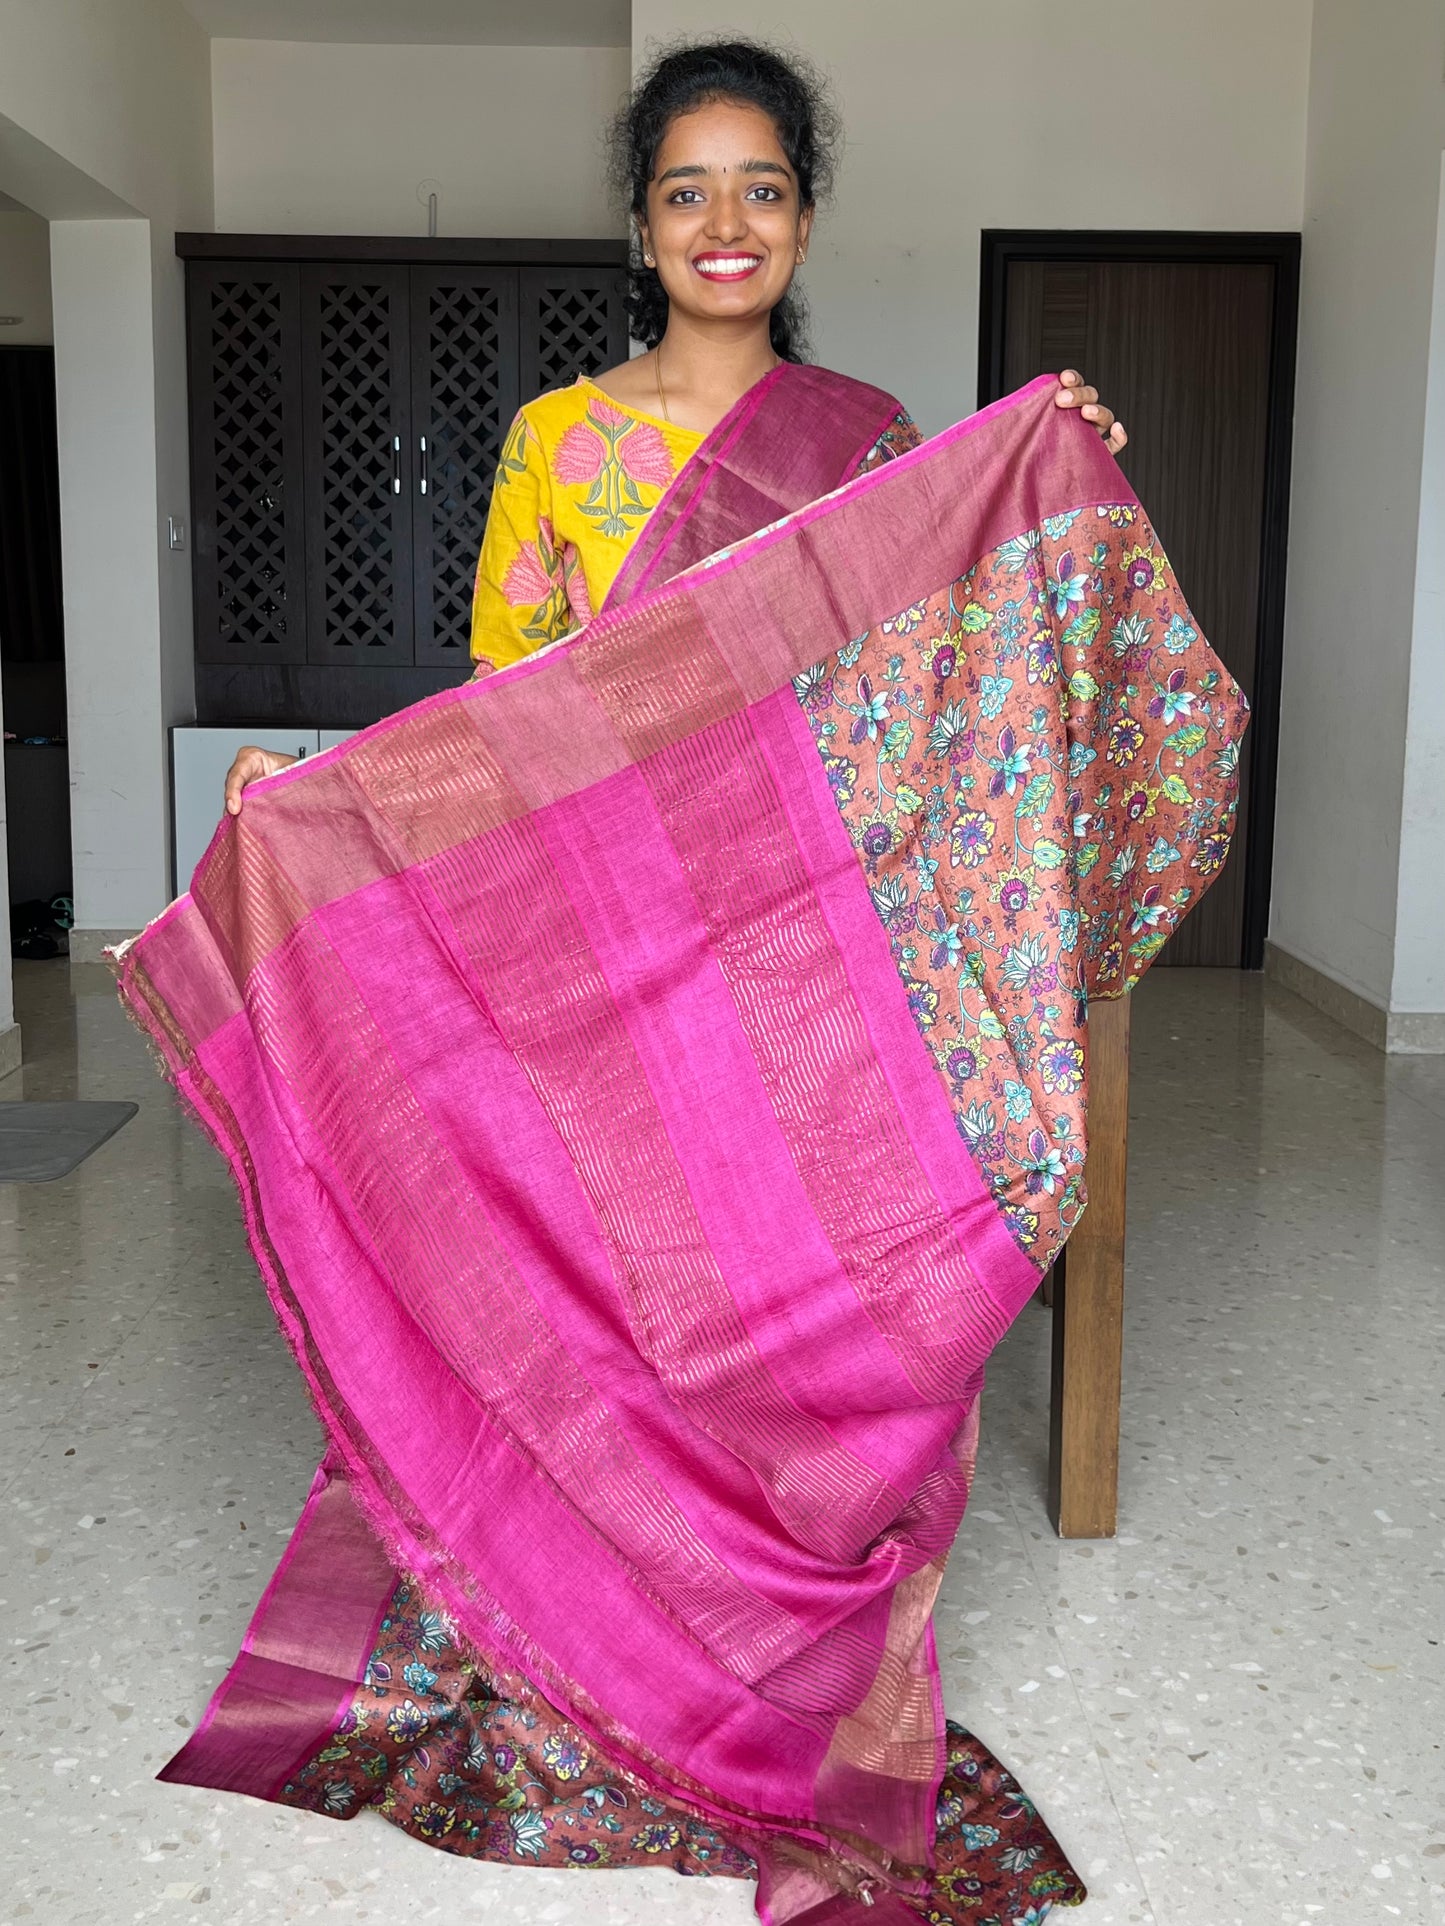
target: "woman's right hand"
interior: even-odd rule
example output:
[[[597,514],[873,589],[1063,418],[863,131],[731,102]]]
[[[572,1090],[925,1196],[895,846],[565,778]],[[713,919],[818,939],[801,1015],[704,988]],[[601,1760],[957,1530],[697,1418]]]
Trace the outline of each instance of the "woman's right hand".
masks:
[[[226,813],[238,816],[242,807],[242,791],[249,783],[282,770],[299,760],[295,755],[269,751],[247,744],[240,749],[227,774],[224,793]]]

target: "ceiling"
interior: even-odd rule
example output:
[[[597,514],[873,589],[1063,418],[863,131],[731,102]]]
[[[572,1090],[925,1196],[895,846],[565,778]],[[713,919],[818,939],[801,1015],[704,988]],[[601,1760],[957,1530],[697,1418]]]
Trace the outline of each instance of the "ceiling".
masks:
[[[626,46],[630,38],[630,0],[181,0],[191,14],[212,37],[376,44],[551,46]]]

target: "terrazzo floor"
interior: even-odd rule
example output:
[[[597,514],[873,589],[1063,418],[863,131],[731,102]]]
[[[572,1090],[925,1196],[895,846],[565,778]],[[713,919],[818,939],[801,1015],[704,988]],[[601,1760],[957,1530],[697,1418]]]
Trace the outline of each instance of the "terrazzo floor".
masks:
[[[1078,1926],[1438,1926],[1445,1921],[1445,1297],[1445,1059],[1385,1059],[1258,977],[1159,970],[1136,998],[1121,1532],[1112,1543],[1060,1543],[1043,1515],[1049,1318],[1031,1306],[1000,1349],[984,1401],[981,1471],[937,1617],[948,1701],[1034,1793],[1094,1890]],[[0,1702],[0,1926],[112,1926],[131,1921],[496,1921],[501,1926],[744,1926],[750,1889],[653,1873],[578,1873],[488,1868],[429,1853],[368,1815],[350,1825],[153,1781],[229,1661],[299,1508],[318,1454],[317,1432],[245,1251],[228,1179],[161,1085],[99,966],[17,965],[17,996],[29,1062],[0,1096],[138,1098],[141,1114],[70,1178],[49,1186],[0,1187],[0,1254],[6,1341],[0,1364],[0,1621],[10,1663]]]

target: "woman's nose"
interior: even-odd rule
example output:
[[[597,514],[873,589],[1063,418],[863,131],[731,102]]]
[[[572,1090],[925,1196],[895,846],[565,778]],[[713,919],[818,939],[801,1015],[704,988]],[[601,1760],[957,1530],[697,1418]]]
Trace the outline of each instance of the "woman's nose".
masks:
[[[709,236],[725,244],[735,243],[746,233],[748,226],[746,206],[740,196],[724,193],[714,200],[708,225]]]

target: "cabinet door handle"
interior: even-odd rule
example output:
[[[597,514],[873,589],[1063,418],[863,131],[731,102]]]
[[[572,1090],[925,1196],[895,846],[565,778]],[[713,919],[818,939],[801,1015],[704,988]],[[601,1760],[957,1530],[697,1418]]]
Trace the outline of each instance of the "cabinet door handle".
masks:
[[[419,491],[422,496],[428,495],[429,489],[428,441],[425,434],[419,437],[420,459],[420,472]]]
[[[401,440],[400,435],[394,435],[393,440],[392,489],[393,495],[400,495],[402,486],[400,472],[400,462]]]

